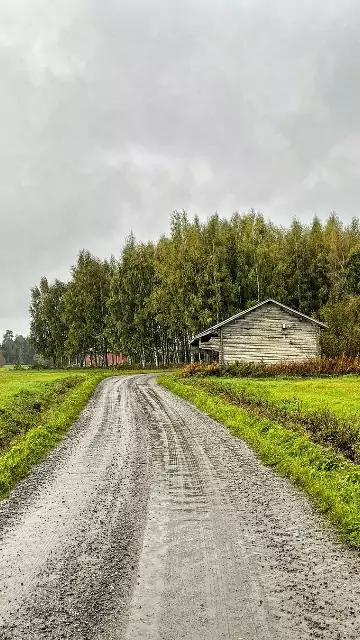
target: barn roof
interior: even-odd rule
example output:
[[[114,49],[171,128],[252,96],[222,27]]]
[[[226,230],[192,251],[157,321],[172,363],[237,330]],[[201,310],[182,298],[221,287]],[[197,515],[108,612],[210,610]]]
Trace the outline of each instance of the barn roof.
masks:
[[[245,310],[240,312],[229,318],[205,330],[194,336],[190,343],[193,344],[197,340],[216,331],[219,328],[265,305],[269,303],[272,303],[301,318],[307,321],[309,321],[317,325],[322,328],[327,329],[327,325],[306,315],[291,308],[275,300],[269,298]]]

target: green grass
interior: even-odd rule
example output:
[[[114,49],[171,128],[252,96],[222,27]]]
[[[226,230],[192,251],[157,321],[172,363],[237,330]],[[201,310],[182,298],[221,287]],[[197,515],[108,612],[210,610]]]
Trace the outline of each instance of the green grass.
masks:
[[[37,391],[46,384],[68,377],[75,374],[71,372],[59,371],[17,371],[1,368],[0,371],[0,408],[2,408],[10,402],[17,393],[25,390],[30,392]],[[85,374],[80,374],[76,372],[77,375],[87,375]]]
[[[0,500],[6,498],[18,481],[28,474],[32,467],[42,461],[46,456],[61,440],[78,417],[100,381],[107,376],[151,372],[146,370],[136,371],[89,370],[53,371],[12,370],[0,368]]]
[[[298,432],[306,433],[315,443],[332,447],[343,454],[351,461],[360,464],[360,418],[356,403],[348,408],[346,401],[349,396],[349,384],[346,376],[341,381],[332,379],[314,379],[310,381],[290,379],[275,379],[257,380],[210,377],[196,378],[198,386],[207,390],[211,393],[219,394],[225,399],[238,406],[245,408],[263,416],[280,422]],[[354,381],[358,386],[358,378]],[[314,390],[311,386],[312,381],[314,385]],[[335,382],[335,389],[331,388]]]
[[[337,528],[343,540],[353,546],[360,547],[360,466],[350,462],[340,453],[334,449],[313,442],[309,434],[300,429],[297,431],[267,417],[255,413],[247,408],[236,406],[216,391],[216,386],[207,387],[199,380],[187,380],[172,376],[161,376],[158,381],[164,386],[193,404],[198,408],[229,428],[232,434],[245,440],[259,456],[263,462],[291,480],[294,484],[306,492],[318,510],[328,518]],[[338,393],[343,393],[343,406],[345,402],[346,389],[349,382],[353,389],[360,386],[359,379],[351,381],[347,378],[338,389]],[[292,380],[270,380],[271,391],[279,400],[281,396],[272,383],[280,382],[279,386],[290,384],[292,394],[294,387]],[[297,390],[303,389],[304,396],[310,403],[311,389],[311,381],[306,380],[304,387],[294,385]],[[325,387],[330,381],[330,388],[334,380],[314,380],[315,386],[319,383]],[[331,393],[323,396],[331,408]],[[237,384],[247,384],[249,380],[238,380]],[[260,385],[266,391],[269,380]],[[317,406],[320,407],[321,398],[317,398]],[[341,401],[337,396],[336,401],[337,407]],[[253,381],[255,385],[259,385],[259,380]]]
[[[313,410],[327,408],[339,416],[354,415],[360,410],[360,377],[354,374],[335,378],[309,378],[305,379],[293,378],[288,379],[284,378],[261,379],[241,378],[243,379],[225,378],[220,379],[231,388],[243,388],[252,393],[258,393],[277,403],[295,398],[300,400],[304,409]]]

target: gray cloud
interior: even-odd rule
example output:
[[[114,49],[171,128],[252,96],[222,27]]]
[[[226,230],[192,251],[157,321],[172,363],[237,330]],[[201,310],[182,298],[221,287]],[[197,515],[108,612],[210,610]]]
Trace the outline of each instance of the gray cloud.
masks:
[[[8,327],[27,332],[28,289],[44,274],[65,278],[78,250],[84,246],[101,255],[117,254],[131,227],[140,239],[154,238],[167,229],[169,212],[178,207],[205,216],[217,210],[224,215],[253,206],[280,223],[287,223],[295,213],[307,221],[315,211],[322,217],[335,208],[345,221],[358,214],[360,161],[359,81],[360,69],[360,6],[357,0],[302,0],[170,0],[63,0],[49,3],[43,0],[3,0],[0,9],[0,177],[0,332]]]

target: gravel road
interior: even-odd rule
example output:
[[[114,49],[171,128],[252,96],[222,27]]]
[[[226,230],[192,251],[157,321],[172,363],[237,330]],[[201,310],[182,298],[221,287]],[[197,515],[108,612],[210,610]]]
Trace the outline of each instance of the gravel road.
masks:
[[[243,442],[230,436],[226,429],[156,384],[153,376],[114,377],[103,381],[87,407],[62,444],[0,505],[0,636],[2,640],[141,640],[296,640],[312,638],[350,640],[360,639],[360,555],[342,547],[302,494],[262,465]]]

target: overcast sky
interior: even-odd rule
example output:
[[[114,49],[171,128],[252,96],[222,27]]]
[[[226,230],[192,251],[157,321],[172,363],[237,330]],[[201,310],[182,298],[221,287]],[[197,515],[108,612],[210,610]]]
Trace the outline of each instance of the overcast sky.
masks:
[[[223,216],[253,207],[279,223],[288,224],[294,214],[307,221],[315,212],[323,217],[335,209],[344,221],[359,213],[360,190],[360,0],[107,0],[0,0],[0,333],[8,328],[27,334],[29,290],[42,276],[66,278],[78,251],[84,247],[103,257],[118,253],[130,228],[140,240],[153,239],[168,229],[169,212],[178,207],[205,217],[216,210]]]

